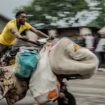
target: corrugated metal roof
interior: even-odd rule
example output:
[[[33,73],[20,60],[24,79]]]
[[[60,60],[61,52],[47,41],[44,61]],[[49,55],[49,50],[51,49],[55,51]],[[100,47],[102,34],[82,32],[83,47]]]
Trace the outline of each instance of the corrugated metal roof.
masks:
[[[10,19],[1,14],[0,13],[0,18],[6,21],[9,21]]]

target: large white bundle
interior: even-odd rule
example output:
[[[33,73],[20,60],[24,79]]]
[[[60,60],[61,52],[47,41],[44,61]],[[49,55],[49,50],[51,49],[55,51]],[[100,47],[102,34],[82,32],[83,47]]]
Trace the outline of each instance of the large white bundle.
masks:
[[[72,74],[78,74],[83,76],[87,78],[88,77],[89,77],[97,70],[98,64],[98,60],[97,58],[92,52],[85,48],[81,47],[80,46],[76,44],[68,38],[63,38],[51,49],[50,56],[50,61],[52,69],[56,74],[63,74],[67,75]]]
[[[35,72],[35,74],[34,72],[30,80],[29,85],[30,90],[34,98],[38,100],[37,101],[40,103],[43,103],[47,101],[52,100],[56,98],[57,98],[58,94],[58,87],[57,83],[58,84],[56,76],[54,75],[52,71],[49,63],[48,54],[48,50],[47,48],[43,48],[40,53],[40,58],[39,62],[37,66],[37,68]],[[55,90],[57,95],[57,96],[52,99],[48,99],[50,98],[48,96],[51,91],[52,91]]]

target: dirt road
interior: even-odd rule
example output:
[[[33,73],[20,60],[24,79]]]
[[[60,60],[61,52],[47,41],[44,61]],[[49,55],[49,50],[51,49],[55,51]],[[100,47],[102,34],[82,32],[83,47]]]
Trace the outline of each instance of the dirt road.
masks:
[[[104,72],[102,71],[98,71],[92,78],[84,80],[72,80],[66,83],[70,84],[68,86],[69,92],[70,90],[72,94],[73,93],[76,98],[77,101],[77,105],[105,105],[105,70]]]
[[[67,81],[68,86],[68,90],[74,95],[77,101],[77,105],[105,105],[105,72],[99,71],[101,72],[97,72],[92,78],[84,80],[73,80]],[[29,94],[27,94],[26,98],[25,98],[19,102],[14,105],[32,105],[33,101],[34,101],[31,95]],[[7,105],[5,101],[6,100],[2,100],[1,102],[0,100],[0,105]],[[55,103],[49,104],[51,103],[45,104],[48,105],[57,105],[56,101]]]

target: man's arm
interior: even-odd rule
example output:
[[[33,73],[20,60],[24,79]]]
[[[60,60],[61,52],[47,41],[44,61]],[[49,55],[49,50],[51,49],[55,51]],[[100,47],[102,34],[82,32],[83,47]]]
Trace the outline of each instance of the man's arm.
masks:
[[[22,38],[21,34],[14,29],[10,29],[10,32],[15,35],[16,38]]]
[[[39,36],[43,37],[48,38],[49,36],[42,32],[33,27],[30,29],[30,30],[35,33]]]

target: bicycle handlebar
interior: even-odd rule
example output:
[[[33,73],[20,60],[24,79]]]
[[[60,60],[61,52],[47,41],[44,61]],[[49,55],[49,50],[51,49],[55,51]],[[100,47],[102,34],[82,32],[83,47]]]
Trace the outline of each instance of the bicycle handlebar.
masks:
[[[30,40],[23,38],[17,38],[26,42],[28,42],[34,44],[38,46],[40,46],[44,44],[43,42],[43,44],[38,41],[34,42]]]

